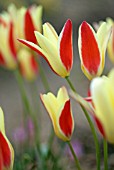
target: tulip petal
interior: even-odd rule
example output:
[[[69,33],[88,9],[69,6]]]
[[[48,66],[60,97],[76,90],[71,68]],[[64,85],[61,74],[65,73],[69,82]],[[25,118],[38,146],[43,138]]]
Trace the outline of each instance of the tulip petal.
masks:
[[[8,144],[5,138],[1,132],[0,133],[0,150],[2,151],[0,151],[2,155],[2,160],[3,158],[2,162],[3,160],[3,166],[6,168],[10,167],[11,161],[11,152]]]
[[[66,102],[60,116],[59,120],[59,124],[62,131],[64,135],[68,137],[68,138],[71,137],[72,131],[73,131],[74,123],[73,125],[73,120],[71,112],[70,104],[70,100],[66,101]]]
[[[72,67],[73,61],[73,56],[72,41],[72,24],[71,20],[67,20],[67,21],[64,26],[59,36],[59,54],[62,62],[68,71],[70,71]]]
[[[58,55],[57,51],[57,47],[49,40],[41,34],[39,32],[35,32],[36,37],[39,44],[41,48],[42,48],[44,52],[48,54],[48,55],[45,56],[48,61],[55,72],[63,77],[65,77],[65,75],[69,75],[69,74],[61,61]]]
[[[37,31],[42,32],[42,13],[43,7],[41,5],[37,6],[36,5],[32,5],[30,9],[31,16],[35,27]]]
[[[4,115],[2,110],[0,106],[0,131],[4,134],[5,134],[5,130],[4,121]]]
[[[14,41],[14,35],[13,34],[14,30],[14,26],[12,22],[10,24],[9,37],[9,45],[14,58],[15,60],[16,58],[16,49]]]
[[[95,108],[95,113],[97,118],[98,118],[102,125],[104,129],[106,138],[107,138],[109,142],[114,143],[114,139],[113,135],[114,131],[113,125],[114,121],[114,90],[113,85],[109,78],[105,77],[101,78],[95,78],[92,82],[90,87],[93,100],[93,101]]]
[[[101,51],[102,58],[100,59],[102,59],[101,63],[102,61],[102,65],[101,69],[103,70],[105,61],[105,54],[108,42],[109,38],[111,34],[112,29],[111,31],[111,26],[109,25],[105,22],[103,22],[100,26],[97,32],[97,35],[98,41]]]
[[[0,65],[5,66],[6,63],[5,62],[4,57],[0,51]]]
[[[51,40],[52,43],[57,46],[58,40],[58,36],[55,30],[52,26],[51,24],[47,23],[46,22],[43,26],[43,32],[44,36],[48,39]]]
[[[91,79],[97,74],[99,66],[100,66],[101,59],[100,52],[97,41],[95,33],[91,26],[86,22],[84,21],[81,25],[79,29],[79,37],[78,41],[79,51],[81,62],[81,66],[83,71],[88,78]]]
[[[34,34],[35,29],[33,23],[29,9],[28,9],[25,14],[25,24],[24,22],[25,36],[26,40],[30,41],[36,44],[37,44],[36,38]]]

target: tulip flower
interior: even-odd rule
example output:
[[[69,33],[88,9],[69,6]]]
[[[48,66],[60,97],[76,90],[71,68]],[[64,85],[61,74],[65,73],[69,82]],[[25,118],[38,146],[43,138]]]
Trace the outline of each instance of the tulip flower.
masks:
[[[96,122],[100,131],[102,134],[109,142],[114,144],[114,110],[114,86],[113,88],[114,80],[114,70],[112,70],[109,74],[109,76],[107,77],[95,78],[91,83],[90,89],[91,91],[92,99],[94,106],[95,110],[95,114]]]
[[[36,31],[35,30],[35,35],[39,45],[38,47],[35,43],[21,39],[18,40],[35,51],[43,57],[44,57],[49,64],[51,68],[55,73],[64,78],[68,76],[69,76],[72,67],[73,61],[72,42],[72,24],[70,20],[67,20],[59,36],[59,38],[55,30],[50,23],[45,23],[43,26],[43,35],[40,33]]]
[[[112,70],[106,78],[106,76],[94,78],[91,83],[90,88],[91,94],[91,98],[83,98],[79,95],[73,92],[70,92],[71,96],[84,107],[85,107],[85,109],[89,111],[99,130],[103,137],[106,138],[107,141],[114,144],[114,134],[113,136],[114,130],[114,125],[113,127],[114,121],[114,90],[113,86],[114,82],[114,70]],[[89,99],[91,100],[88,100]]]
[[[107,49],[108,55],[111,61],[114,63],[114,22],[111,18],[107,18],[106,20],[109,25],[112,26],[112,32],[109,40]]]
[[[111,28],[108,23],[103,22],[100,26],[97,32],[97,34],[90,25],[85,21],[84,21],[79,28],[79,35],[78,42],[79,52],[81,63],[81,67],[83,72],[87,77],[89,80],[93,79],[93,78],[101,75],[103,71],[105,62],[105,53],[107,46],[108,40],[111,32]]]
[[[8,11],[1,13],[0,18],[0,34],[1,38],[0,45],[0,65],[6,68],[11,70],[15,70],[19,64],[21,70],[20,70],[24,78],[26,78],[28,80],[32,80],[35,78],[38,71],[38,68],[37,63],[33,57],[34,57],[32,51],[29,49],[25,47],[17,41],[17,37],[25,38],[27,40],[34,41],[32,42],[36,43],[36,38],[34,34],[34,30],[41,32],[41,26],[42,20],[41,22],[42,12],[42,6],[38,6],[38,7],[34,5],[27,9],[28,8],[23,7],[19,9],[16,9],[16,8],[13,4],[8,7]],[[23,54],[23,58],[22,56]]]
[[[14,153],[12,146],[6,136],[5,132],[4,121],[4,117],[2,109],[0,107],[0,170],[11,170],[13,169]]]
[[[61,87],[58,92],[57,97],[55,96],[50,92],[47,94],[41,94],[41,99],[46,109],[49,114],[50,118],[51,118],[55,133],[58,137],[64,141],[69,141],[73,132],[74,126],[74,122],[73,118],[70,104],[70,100],[66,89],[65,87]]]
[[[34,41],[32,42],[37,43],[34,33],[35,30],[39,31],[37,32],[42,32],[41,26],[42,24],[42,6],[38,5],[40,6],[33,5],[28,8],[28,9],[24,7],[23,7],[19,9],[18,10],[14,4],[11,4],[8,8],[8,12],[9,12],[12,19],[14,23],[15,27],[15,28],[17,31],[17,35],[16,40],[18,37],[23,38],[29,41]]]
[[[30,81],[35,79],[38,72],[38,66],[36,61],[33,55],[27,50],[23,48],[24,49],[20,49],[20,51],[18,53],[18,61],[20,70],[22,75],[25,79]]]

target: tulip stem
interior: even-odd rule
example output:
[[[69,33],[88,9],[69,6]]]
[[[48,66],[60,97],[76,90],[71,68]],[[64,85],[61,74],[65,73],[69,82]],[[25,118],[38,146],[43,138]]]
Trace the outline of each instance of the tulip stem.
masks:
[[[93,123],[88,113],[85,108],[81,105],[80,105],[86,117],[86,119],[87,119],[92,132],[95,144],[96,150],[96,156],[97,166],[97,170],[100,170],[100,148],[98,139],[96,131]],[[76,91],[72,83],[68,77],[66,79],[70,87],[73,91],[74,92],[76,93]]]
[[[69,146],[70,150],[75,161],[75,163],[77,167],[78,170],[81,170],[81,167],[79,161],[77,157],[71,144],[70,142],[71,141],[67,142]]]
[[[69,78],[69,77],[64,78],[66,79],[71,89],[76,93],[76,90],[73,85]]]
[[[103,142],[104,148],[104,170],[108,170],[108,145],[106,140],[105,138]]]
[[[46,77],[45,73],[41,64],[40,61],[37,56],[36,57],[39,67],[41,79],[45,89],[47,92],[50,91],[50,87]],[[55,135],[54,131],[52,128],[48,141],[48,154],[50,152],[51,148]]]
[[[30,115],[34,123],[35,128],[36,132],[37,136],[36,134],[37,138],[36,136],[36,142],[38,145],[39,147],[39,135],[38,130],[39,132],[37,124],[37,120],[31,108],[31,105],[30,104],[27,96],[26,93],[24,86],[22,77],[19,70],[20,69],[16,69],[15,72],[16,79],[18,83],[20,90],[22,100],[24,104],[24,108],[26,112],[26,116],[29,115]],[[26,120],[26,117],[25,118]]]

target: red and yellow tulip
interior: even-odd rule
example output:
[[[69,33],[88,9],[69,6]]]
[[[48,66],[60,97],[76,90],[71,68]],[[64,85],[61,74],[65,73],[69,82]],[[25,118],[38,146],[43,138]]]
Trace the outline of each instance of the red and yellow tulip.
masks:
[[[78,42],[79,52],[81,63],[81,67],[83,72],[87,77],[87,78],[91,80],[93,78],[101,75],[103,71],[105,62],[105,54],[109,37],[111,32],[111,26],[108,24],[104,22],[101,24],[96,33],[90,25],[85,21],[84,21],[79,28],[79,35]]]
[[[46,109],[49,114],[50,118],[51,118],[55,133],[58,137],[64,141],[69,141],[73,132],[74,126],[74,122],[71,109],[70,100],[67,91],[65,87],[61,87],[58,92],[57,97],[55,96],[50,92],[47,94],[41,94],[41,99]]]
[[[17,38],[19,37],[24,38],[27,40],[34,41],[32,42],[36,43],[36,38],[34,34],[35,29],[36,30],[40,32],[42,31],[41,28],[42,19],[41,21],[42,13],[42,7],[40,6],[32,6],[29,8],[28,9],[23,7],[19,9],[15,9],[17,8],[13,5],[10,5],[8,9],[8,12],[5,12],[1,13],[0,18],[0,35],[1,39],[0,44],[0,65],[6,68],[11,70],[15,70],[19,63],[20,69],[21,67],[21,72],[24,77],[29,80],[33,80],[36,76],[36,74],[38,71],[37,63],[33,57],[34,57],[32,51],[26,47],[19,43],[18,44]],[[23,58],[22,56],[23,53]],[[28,58],[28,62],[27,60]]]
[[[113,88],[114,80],[114,70],[112,70],[109,74],[109,76],[107,77],[96,78],[91,82],[90,91],[91,89],[92,100],[94,105],[96,122],[100,131],[102,134],[109,142],[114,144],[114,110],[114,86]]]
[[[69,76],[72,66],[73,62],[73,58],[72,41],[72,24],[70,20],[67,20],[59,36],[57,34],[55,30],[50,23],[45,23],[43,26],[43,35],[40,33],[36,31],[35,30],[35,35],[39,45],[38,47],[34,42],[32,42],[21,39],[19,41],[26,45],[44,57],[54,72],[60,76],[64,78],[68,76]]]
[[[114,130],[114,86],[113,88],[114,80],[114,70],[112,70],[106,78],[106,76],[94,78],[91,83],[90,88],[91,93],[91,97],[87,98],[83,98],[79,95],[71,91],[71,96],[78,102],[87,110],[91,113],[92,113],[91,115],[95,121],[96,124],[100,132],[104,138],[106,138],[107,141],[114,144],[114,134],[113,136]]]
[[[40,6],[33,5],[28,8],[22,7],[19,9],[18,10],[14,4],[13,4],[9,6],[8,11],[15,26],[15,29],[17,34],[16,41],[18,37],[23,38],[29,41],[34,41],[32,42],[37,43],[34,33],[35,30],[39,32],[42,32],[42,6],[38,5]]]
[[[11,144],[10,143],[6,136],[5,132],[4,121],[4,117],[2,109],[0,107],[0,170],[11,170],[13,169],[14,155],[14,151]]]

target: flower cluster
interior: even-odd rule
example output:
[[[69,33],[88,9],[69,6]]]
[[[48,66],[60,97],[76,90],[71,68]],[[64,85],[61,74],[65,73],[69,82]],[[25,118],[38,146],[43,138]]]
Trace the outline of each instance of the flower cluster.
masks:
[[[93,131],[93,135],[96,135],[92,120],[96,123],[97,127],[105,140],[113,144],[114,144],[114,130],[113,126],[114,118],[114,91],[113,87],[114,77],[114,70],[111,71],[108,76],[99,77],[102,75],[105,64],[105,57],[106,49],[108,49],[108,53],[112,61],[114,62],[114,22],[109,17],[105,22],[101,22],[97,26],[97,31],[94,30],[90,24],[85,21],[83,21],[79,27],[78,46],[81,68],[86,77],[90,80],[90,93],[89,97],[84,98],[77,93],[69,78],[73,63],[73,51],[72,22],[69,18],[64,25],[59,35],[51,24],[47,22],[42,25],[42,7],[34,5],[27,9],[23,7],[17,10],[14,5],[10,5],[7,12],[0,13],[0,34],[1,38],[0,45],[0,65],[11,70],[19,69],[22,76],[30,80],[35,78],[38,70],[38,66],[35,57],[36,53],[44,58],[47,62],[52,70],[59,76],[66,79],[71,88],[70,94],[81,106]],[[77,165],[78,169],[80,169],[79,163],[74,155],[70,142],[74,129],[74,124],[75,124],[72,112],[71,101],[68,93],[66,87],[62,86],[58,91],[56,97],[51,91],[46,94],[40,94],[40,98],[50,117],[55,133],[57,137],[68,143]],[[8,169],[12,169],[13,165],[14,155],[13,149],[9,141],[6,136],[4,126],[4,118],[2,110],[0,108],[0,170]],[[22,88],[22,78],[21,81],[21,90],[24,103],[24,107],[26,111],[32,119],[31,119],[34,124],[31,129],[35,131],[29,136],[35,136],[37,126],[36,119],[33,114],[26,96],[26,94]],[[41,154],[40,144],[38,142],[38,150]],[[17,141],[18,136],[22,133],[22,129],[16,137]],[[97,160],[98,168],[101,161]],[[97,147],[96,151],[98,156],[99,151]],[[98,147],[98,142],[95,136],[95,139]],[[89,111],[93,119],[92,119],[88,113]],[[37,139],[35,140],[39,142],[41,140]],[[49,154],[47,150],[47,155]]]

